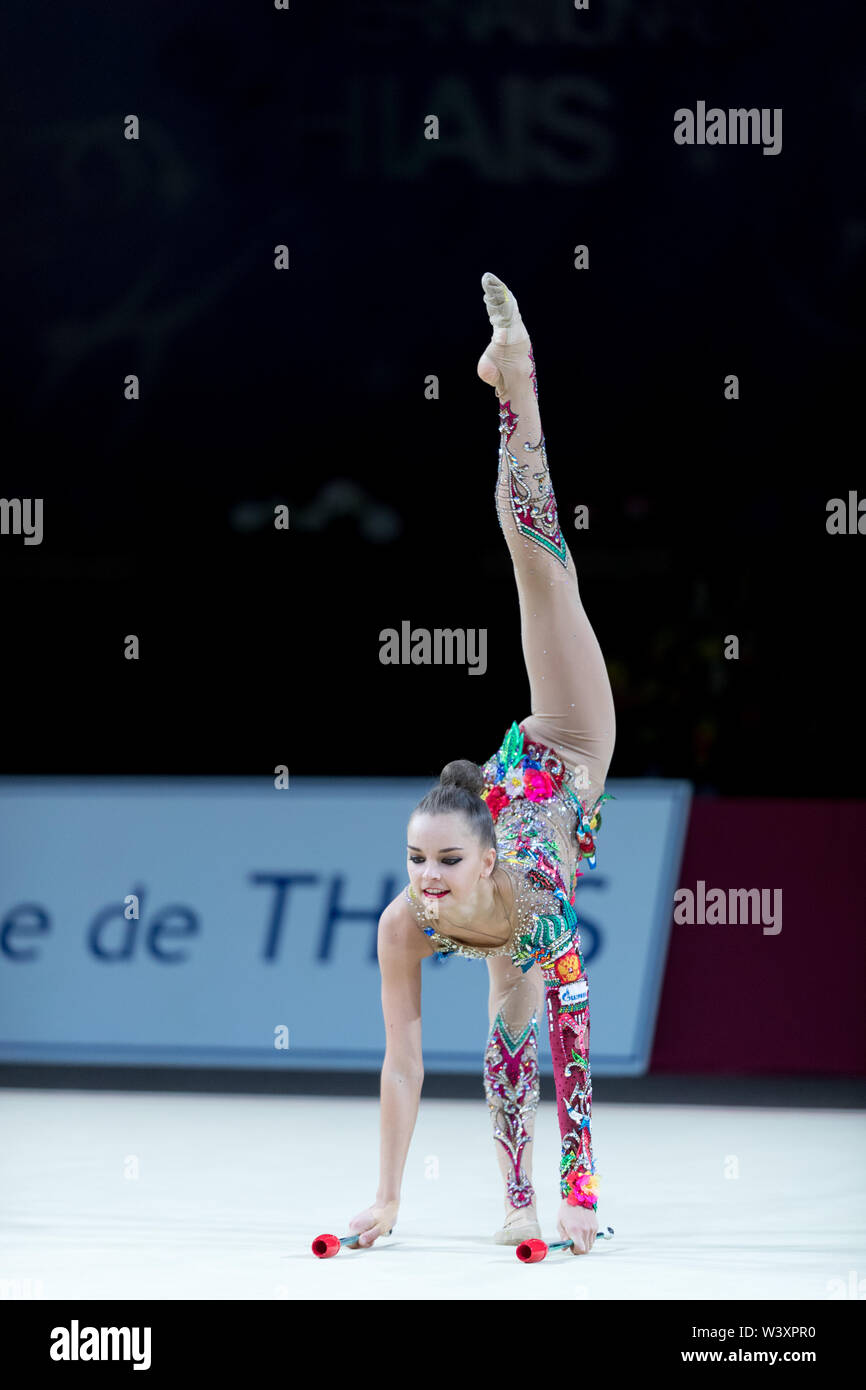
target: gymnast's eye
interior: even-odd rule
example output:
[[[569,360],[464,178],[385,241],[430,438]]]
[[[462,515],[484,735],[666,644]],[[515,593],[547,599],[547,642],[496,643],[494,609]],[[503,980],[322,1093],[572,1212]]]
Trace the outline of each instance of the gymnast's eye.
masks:
[[[450,866],[458,864],[463,861],[461,858],[451,858],[442,860],[442,863]],[[415,863],[423,862],[423,856],[411,855],[409,857],[410,862]]]

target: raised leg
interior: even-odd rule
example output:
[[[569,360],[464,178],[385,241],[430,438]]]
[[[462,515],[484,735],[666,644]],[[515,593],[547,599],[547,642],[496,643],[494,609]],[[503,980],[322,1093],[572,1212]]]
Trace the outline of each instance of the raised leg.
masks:
[[[513,561],[520,608],[523,653],[529,682],[532,714],[522,721],[532,736],[554,747],[572,767],[584,769],[585,785],[590,802],[602,791],[615,744],[615,710],[603,654],[581,601],[575,564],[564,535],[549,472],[538,401],[534,352],[513,297],[501,281],[487,274],[482,281],[494,336],[478,364],[479,375],[497,390],[500,419],[499,469],[496,488],[497,515]]]

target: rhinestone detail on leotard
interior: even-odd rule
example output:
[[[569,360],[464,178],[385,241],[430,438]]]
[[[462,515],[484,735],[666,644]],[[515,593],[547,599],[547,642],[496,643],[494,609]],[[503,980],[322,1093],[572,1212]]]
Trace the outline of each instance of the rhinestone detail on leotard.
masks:
[[[601,825],[600,803],[609,798],[601,796],[588,808],[579,794],[574,773],[549,746],[528,737],[522,726],[513,723],[500,748],[481,768],[485,783],[483,793],[495,822],[499,865],[507,871],[514,893],[513,929],[509,941],[498,947],[479,947],[442,934],[432,927],[410,885],[404,893],[424,934],[437,946],[440,959],[455,953],[474,960],[510,955],[514,963],[526,969],[537,958],[567,944],[576,926],[573,903],[582,860],[595,869],[595,830]]]
[[[511,401],[501,397],[499,407],[500,429],[499,469],[497,480],[498,490],[506,465],[508,472],[508,496],[515,523],[519,531],[555,556],[563,566],[567,567],[569,554],[559,523],[556,499],[551,484],[543,432],[536,445],[524,440],[523,451],[529,456],[522,462],[509,446],[521,417],[512,408]],[[532,364],[531,381],[536,398],[538,394],[534,356],[530,346],[529,355]]]

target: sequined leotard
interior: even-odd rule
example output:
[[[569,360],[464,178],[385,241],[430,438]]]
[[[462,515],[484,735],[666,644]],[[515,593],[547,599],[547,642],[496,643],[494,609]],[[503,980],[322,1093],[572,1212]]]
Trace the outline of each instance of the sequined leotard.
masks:
[[[542,968],[561,1137],[560,1187],[562,1195],[577,1204],[595,1207],[594,1163],[591,1140],[591,1090],[588,989],[581,950],[578,921],[573,905],[581,861],[595,869],[595,834],[601,823],[600,805],[609,797],[603,793],[588,807],[578,792],[574,774],[551,748],[530,738],[522,725],[512,724],[497,752],[483,765],[484,797],[494,819],[499,860],[506,868],[514,888],[515,916],[513,936],[505,945],[492,949],[465,945],[437,932],[427,921],[410,887],[405,892],[423,932],[438,946],[440,957],[455,953],[472,958],[506,955],[525,973],[537,961]],[[489,1046],[485,1061],[487,1096],[507,1096],[504,1142],[515,1164],[508,1195],[515,1206],[528,1205],[533,1197],[531,1184],[520,1173],[520,1156],[527,1139],[519,1120],[531,1087],[537,1087],[536,1068],[524,1052],[528,1026],[517,1040],[499,1030]]]

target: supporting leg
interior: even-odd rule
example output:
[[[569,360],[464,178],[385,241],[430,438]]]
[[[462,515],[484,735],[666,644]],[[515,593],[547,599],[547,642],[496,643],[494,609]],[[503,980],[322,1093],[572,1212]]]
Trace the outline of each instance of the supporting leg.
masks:
[[[505,1224],[495,1237],[498,1243],[516,1243],[534,1233],[537,1221],[532,1173],[532,1145],[539,1094],[538,1048],[539,1018],[544,1005],[543,979],[538,965],[523,973],[506,957],[494,957],[487,961],[490,978],[489,1029],[484,1061],[484,1087],[492,1122],[497,1161],[505,1183]]]

